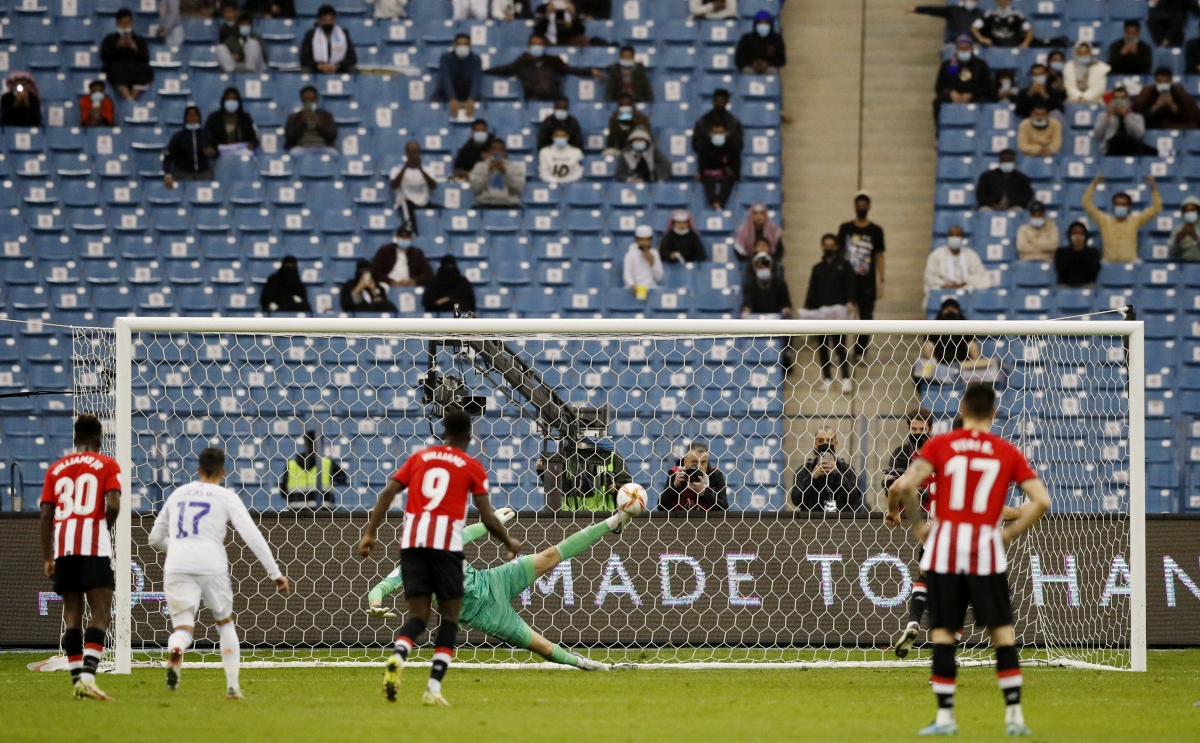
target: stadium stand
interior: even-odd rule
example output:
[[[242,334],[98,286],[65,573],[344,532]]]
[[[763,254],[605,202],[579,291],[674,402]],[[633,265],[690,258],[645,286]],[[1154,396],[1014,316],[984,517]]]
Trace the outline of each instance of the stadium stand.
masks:
[[[1097,193],[1096,204],[1107,211],[1112,193],[1123,190],[1132,193],[1134,210],[1147,207],[1151,198],[1146,176],[1157,178],[1164,210],[1141,230],[1137,260],[1130,263],[1104,263],[1096,285],[1083,288],[1056,287],[1053,264],[1017,260],[1015,232],[1029,217],[1020,211],[975,211],[974,187],[980,174],[995,162],[999,150],[1016,147],[1020,119],[1011,103],[943,104],[938,131],[937,195],[932,246],[941,245],[950,226],[961,225],[989,271],[990,288],[980,291],[932,291],[927,300],[927,317],[934,318],[945,296],[955,296],[971,319],[1048,319],[1132,306],[1146,324],[1147,513],[1200,512],[1200,397],[1196,396],[1200,317],[1200,266],[1171,259],[1167,238],[1181,222],[1181,203],[1200,183],[1200,139],[1196,130],[1147,129],[1145,140],[1158,156],[1105,157],[1090,133],[1105,104],[1066,104],[1062,110],[1063,146],[1054,157],[1018,157],[1017,168],[1032,179],[1036,199],[1047,206],[1047,218],[1055,220],[1064,246],[1068,225],[1079,220],[1091,231],[1091,246],[1102,248],[1101,237],[1081,205],[1084,189],[1098,172],[1107,176]],[[1038,429],[1048,421],[1031,415],[1032,440],[1052,491],[1083,463],[1071,451],[1088,449],[1088,458],[1102,462],[1124,457],[1126,431],[1105,431],[1104,441],[1072,441],[1083,428],[1060,423],[1103,413],[1087,409],[1087,390],[1116,381],[1104,352],[1088,359],[1042,360],[1033,348],[1025,363],[1008,371],[1007,386],[1019,396],[1033,391],[1053,398],[1045,413],[1059,422],[1044,437]],[[1012,6],[1032,21],[1035,38],[1092,42],[1098,59],[1107,60],[1109,45],[1123,36],[1125,19],[1142,20],[1142,39],[1154,47],[1154,68],[1167,67],[1192,96],[1200,95],[1200,77],[1195,69],[1185,70],[1185,48],[1155,45],[1145,28],[1147,3],[1130,1],[1060,0],[1053,2],[1015,1]],[[992,71],[1014,70],[1020,90],[1029,87],[1031,64],[1046,63],[1051,47],[977,49]],[[1122,472],[1108,472],[1096,493],[1086,494],[1099,512],[1116,508],[1123,491]],[[1108,75],[1108,92],[1121,83],[1132,93],[1155,83],[1154,75]],[[928,406],[951,399],[961,386],[942,391],[932,384],[922,392]],[[1188,25],[1189,45],[1200,46]],[[945,46],[942,58],[949,58],[954,47]]]
[[[72,338],[66,324],[110,327],[115,317],[130,314],[247,316],[259,313],[258,293],[285,253],[295,255],[317,315],[337,316],[339,286],[392,235],[396,225],[388,176],[410,139],[422,144],[425,168],[440,181],[433,200],[444,208],[419,210],[417,244],[432,259],[455,253],[478,296],[479,315],[493,317],[596,316],[627,313],[635,301],[620,281],[620,262],[637,224],[650,224],[660,234],[672,209],[689,208],[709,245],[709,264],[668,266],[664,288],[652,292],[642,314],[654,317],[735,317],[741,312],[740,281],[731,239],[748,205],[762,201],[781,222],[780,85],[776,76],[742,76],[733,67],[733,46],[761,9],[778,16],[780,0],[742,1],[738,20],[696,22],[684,19],[686,0],[615,3],[614,20],[589,22],[588,33],[613,45],[549,49],[575,66],[605,67],[616,60],[617,44],[632,44],[651,75],[657,103],[640,105],[672,167],[669,183],[614,184],[615,157],[602,151],[609,115],[600,82],[569,76],[564,87],[585,134],[584,182],[556,188],[537,182],[534,136],[551,103],[524,103],[516,78],[487,78],[478,111],[531,174],[521,210],[476,211],[467,184],[451,180],[453,156],[470,136],[470,122],[448,121],[445,104],[428,101],[439,58],[458,32],[467,33],[488,67],[511,60],[525,48],[530,22],[451,22],[449,1],[412,0],[408,20],[376,21],[364,0],[338,0],[336,9],[358,48],[360,74],[310,75],[298,71],[299,44],[319,4],[297,2],[297,18],[258,21],[255,28],[268,44],[270,73],[223,75],[212,54],[219,20],[185,21],[185,43],[172,49],[148,34],[157,17],[154,3],[129,3],[137,32],[148,40],[155,81],[135,103],[111,91],[116,127],[80,127],[80,101],[100,72],[99,47],[121,3],[5,0],[0,4],[0,73],[28,70],[37,80],[45,127],[4,127],[0,155],[0,318],[0,349],[0,392],[70,388]],[[612,400],[625,400],[614,430],[621,455],[658,484],[665,442],[703,433],[723,438],[713,450],[729,463],[732,508],[781,509],[782,413],[777,342],[759,341],[750,349],[772,383],[755,389],[725,375],[724,382],[674,388],[675,412],[638,392],[637,375],[625,374],[618,358],[598,380]],[[163,186],[161,152],[193,103],[208,117],[228,87],[236,87],[259,129],[258,151],[216,159],[213,181]],[[71,447],[69,397],[0,397],[0,461],[21,463],[25,508],[34,509],[46,465]],[[207,378],[205,400],[243,394],[302,434],[299,421],[320,416],[348,425],[363,412],[389,427],[392,457],[425,439],[425,428],[396,408],[386,411],[310,404],[302,389],[273,405],[243,379],[224,379],[213,359],[145,357],[147,363],[192,366],[192,379]],[[711,211],[696,180],[691,126],[719,87],[732,91],[731,109],[746,126],[742,181],[723,213]],[[187,430],[159,430],[151,417],[138,416],[135,430],[158,459],[135,462],[146,506],[156,499],[151,491],[184,479],[207,436],[243,436],[254,447],[259,418],[222,416],[220,431],[199,405]],[[540,508],[527,423],[500,403],[488,412],[510,464],[497,477],[510,505]],[[284,124],[305,85],[314,85],[338,126],[337,154],[290,156],[283,150]],[[259,472],[238,472],[235,485],[262,479],[252,507],[279,508],[273,481],[292,449],[256,450]],[[742,354],[706,354],[697,348],[686,373],[720,370]],[[358,370],[365,378],[413,381],[413,368],[378,365]],[[399,293],[399,316],[422,316],[418,289]],[[341,505],[354,508],[373,481],[357,476]],[[350,451],[338,452],[349,472],[379,472]],[[3,508],[11,507],[5,466]],[[324,354],[326,341],[318,340],[310,352]],[[260,363],[291,364],[292,356]]]

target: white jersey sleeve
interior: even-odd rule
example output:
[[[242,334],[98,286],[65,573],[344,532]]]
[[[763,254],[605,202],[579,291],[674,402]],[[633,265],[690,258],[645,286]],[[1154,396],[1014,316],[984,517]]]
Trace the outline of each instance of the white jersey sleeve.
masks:
[[[226,491],[231,501],[228,508],[229,518],[235,529],[263,566],[270,578],[276,580],[282,576],[268,544],[251,517],[243,502],[232,492]]]

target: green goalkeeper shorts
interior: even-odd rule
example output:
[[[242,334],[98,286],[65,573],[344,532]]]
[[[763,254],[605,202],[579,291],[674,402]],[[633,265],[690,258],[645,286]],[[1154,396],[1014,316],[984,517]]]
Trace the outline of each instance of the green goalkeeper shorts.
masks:
[[[535,579],[534,560],[533,556],[526,556],[499,566],[480,571],[468,569],[465,579],[465,592],[460,620],[469,626],[519,648],[527,649],[532,641],[532,631],[528,624],[520,618],[510,602],[532,585]]]

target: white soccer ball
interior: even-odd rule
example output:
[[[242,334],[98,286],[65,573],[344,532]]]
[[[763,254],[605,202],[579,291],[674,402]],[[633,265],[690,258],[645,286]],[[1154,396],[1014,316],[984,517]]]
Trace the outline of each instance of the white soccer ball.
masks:
[[[617,494],[617,508],[633,517],[639,516],[646,508],[648,496],[644,487],[634,482],[630,482],[622,486]]]

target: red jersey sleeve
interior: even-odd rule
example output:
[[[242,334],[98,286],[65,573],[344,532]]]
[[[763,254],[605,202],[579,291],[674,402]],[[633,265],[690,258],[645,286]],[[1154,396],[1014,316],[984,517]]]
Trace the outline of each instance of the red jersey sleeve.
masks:
[[[408,488],[411,477],[411,474],[414,458],[410,456],[401,466],[391,478]]]
[[[488,494],[487,474],[482,465],[476,462],[472,470],[472,476],[469,491],[471,495],[484,495]]]
[[[1027,480],[1034,479],[1038,477],[1037,473],[1033,469],[1020,449],[1010,443],[1006,442],[1008,451],[1012,464],[1012,482],[1019,484]]]
[[[42,495],[39,503],[47,503],[56,504],[57,500],[50,475],[47,473],[44,482]]]
[[[101,495],[111,491],[122,491],[120,466],[115,462],[110,460],[106,464],[101,483]]]

